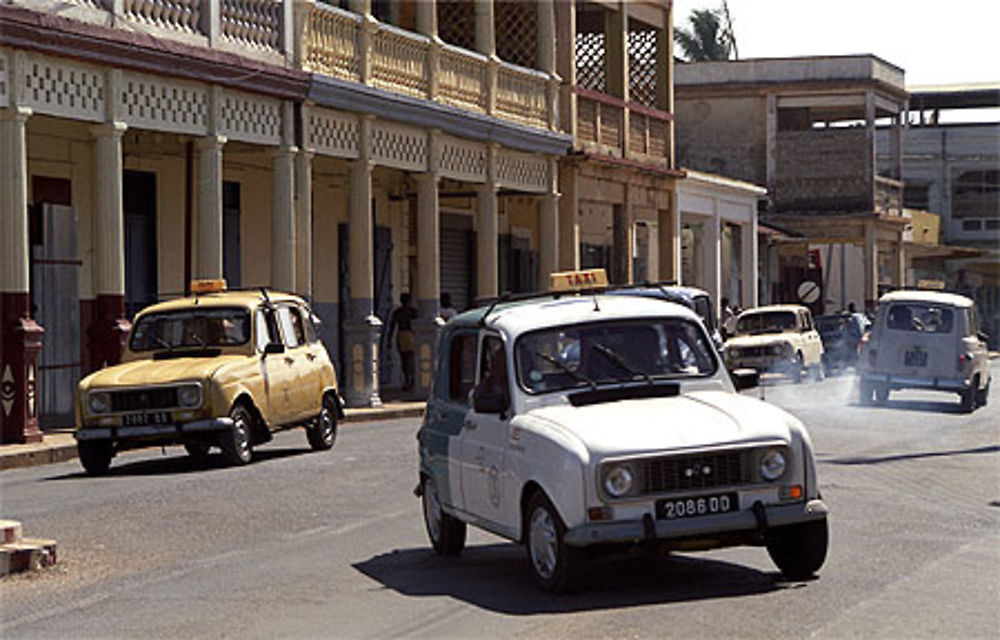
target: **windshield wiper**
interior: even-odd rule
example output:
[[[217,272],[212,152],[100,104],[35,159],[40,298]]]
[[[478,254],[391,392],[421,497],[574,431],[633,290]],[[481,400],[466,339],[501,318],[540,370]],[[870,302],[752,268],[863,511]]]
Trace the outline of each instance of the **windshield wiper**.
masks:
[[[591,347],[599,353],[634,377],[639,376],[645,379],[645,381],[651,385],[655,383],[652,377],[646,373],[640,370],[617,353],[608,347],[600,343],[596,343]]]
[[[153,341],[159,345],[165,348],[170,352],[172,352],[175,346],[168,342],[164,339],[158,336],[152,336]]]
[[[572,377],[576,380],[588,384],[593,390],[597,390],[597,384],[590,378],[570,368],[564,363],[549,355],[535,350],[532,354],[555,366]]]

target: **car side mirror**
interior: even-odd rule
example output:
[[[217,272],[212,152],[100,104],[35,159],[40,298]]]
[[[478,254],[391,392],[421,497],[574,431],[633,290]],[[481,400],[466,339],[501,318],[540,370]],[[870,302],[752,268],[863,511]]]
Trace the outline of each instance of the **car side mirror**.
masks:
[[[759,386],[759,372],[753,369],[736,369],[731,372],[732,379],[735,389],[738,391],[755,388]]]
[[[265,345],[264,352],[265,355],[270,354],[281,354],[285,352],[285,347],[283,343],[277,342],[271,342]]]
[[[501,391],[477,389],[472,394],[473,408],[477,413],[486,414],[502,414],[506,412],[509,407],[509,401],[506,394]]]

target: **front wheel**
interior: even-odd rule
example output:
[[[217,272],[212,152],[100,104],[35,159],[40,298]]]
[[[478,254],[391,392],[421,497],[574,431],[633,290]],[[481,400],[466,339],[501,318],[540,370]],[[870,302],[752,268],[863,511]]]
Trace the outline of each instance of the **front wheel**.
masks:
[[[528,528],[526,541],[529,564],[535,581],[545,590],[558,593],[570,590],[575,586],[582,559],[580,550],[566,545],[564,540],[566,528],[557,512],[545,495],[539,491],[534,494],[529,502],[526,514]]]
[[[801,383],[803,379],[804,361],[802,355],[798,354],[795,361],[792,365],[791,377],[793,382],[797,384]]]
[[[323,396],[321,412],[311,424],[306,428],[307,438],[310,445],[314,450],[327,450],[333,447],[337,433],[337,410],[335,400],[328,394]]]
[[[109,469],[111,461],[114,454],[112,442],[108,441],[95,440],[93,441],[78,441],[77,445],[80,462],[87,473],[92,476],[105,475]]]
[[[230,417],[233,421],[232,429],[222,433],[219,442],[224,458],[229,464],[237,466],[249,464],[252,457],[251,428],[253,416],[244,404],[235,404],[230,413]]]
[[[888,400],[890,392],[888,386],[884,385],[877,385],[874,389],[875,400],[877,404],[881,405],[885,404]]]
[[[454,556],[459,554],[465,546],[467,528],[465,523],[445,513],[441,506],[440,499],[436,485],[432,479],[426,477],[423,481],[422,494],[422,502],[425,525],[428,535],[433,547],[438,554],[446,556]]]
[[[770,557],[785,577],[792,579],[808,578],[816,573],[824,563],[828,548],[829,536],[827,520],[825,519],[773,528],[767,532],[766,545]]]

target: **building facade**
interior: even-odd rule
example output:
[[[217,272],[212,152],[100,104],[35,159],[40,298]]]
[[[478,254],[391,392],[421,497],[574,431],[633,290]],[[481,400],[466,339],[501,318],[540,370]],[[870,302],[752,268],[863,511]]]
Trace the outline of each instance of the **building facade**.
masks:
[[[786,258],[780,267],[778,301],[801,302],[800,293],[831,282],[852,281],[846,271],[859,269],[861,286],[854,289],[843,288],[833,296],[827,286],[811,306],[816,313],[843,308],[853,301],[859,308],[873,307],[881,289],[905,284],[903,231],[907,223],[902,206],[902,126],[907,96],[902,70],[873,56],[745,60],[680,64],[676,66],[675,87],[678,161],[684,166],[720,174],[768,188],[768,204],[761,221],[807,238],[809,251]],[[885,151],[890,160],[881,171],[877,165],[876,125],[884,123],[891,129]]]

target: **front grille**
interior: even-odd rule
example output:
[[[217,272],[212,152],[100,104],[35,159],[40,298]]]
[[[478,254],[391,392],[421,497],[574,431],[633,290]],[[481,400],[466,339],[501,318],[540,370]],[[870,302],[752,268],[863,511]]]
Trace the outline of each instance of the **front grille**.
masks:
[[[151,388],[111,392],[111,412],[130,412],[173,408],[178,406],[177,387],[160,387],[158,388]]]
[[[650,459],[644,462],[644,492],[649,493],[662,493],[683,490],[698,489],[736,485],[751,482],[748,473],[750,465],[744,463],[744,451],[728,451],[724,452]]]
[[[757,347],[747,347],[740,349],[741,356],[746,357],[760,357],[770,355],[771,347],[755,346]]]

